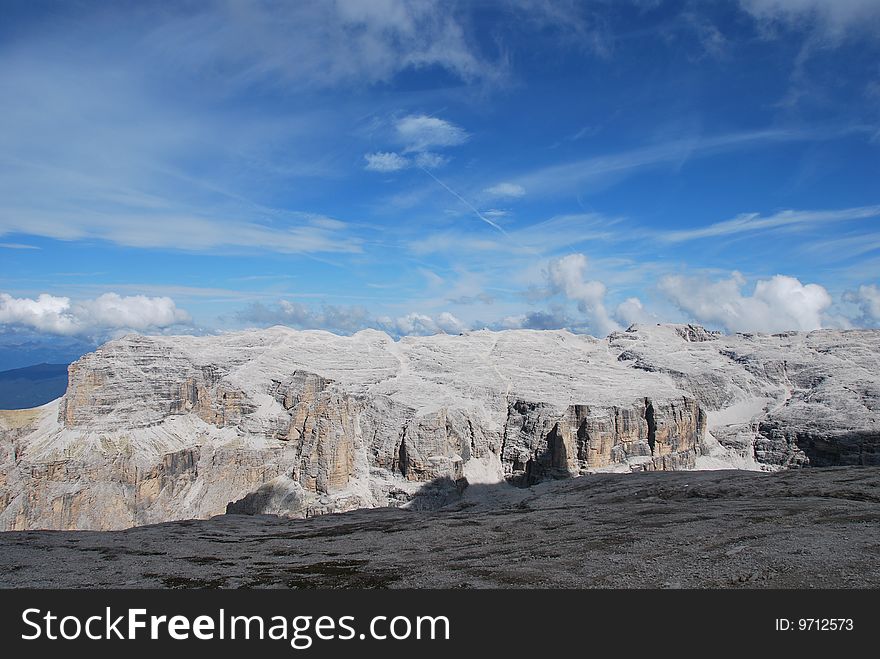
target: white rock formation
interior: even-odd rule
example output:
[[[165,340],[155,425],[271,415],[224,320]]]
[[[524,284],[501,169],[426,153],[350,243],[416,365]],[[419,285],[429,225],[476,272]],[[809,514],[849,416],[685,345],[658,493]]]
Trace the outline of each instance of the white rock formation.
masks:
[[[385,505],[437,506],[470,482],[526,484],[600,470],[646,470],[731,467],[772,468],[806,464],[877,463],[880,331],[823,331],[806,334],[721,336],[693,326],[638,326],[602,340],[561,331],[474,332],[459,336],[409,337],[396,342],[381,332],[363,331],[351,337],[281,327],[212,337],[122,337],[72,363],[66,396],[36,410],[0,412],[0,528],[108,529],[233,512],[270,512],[298,516]]]

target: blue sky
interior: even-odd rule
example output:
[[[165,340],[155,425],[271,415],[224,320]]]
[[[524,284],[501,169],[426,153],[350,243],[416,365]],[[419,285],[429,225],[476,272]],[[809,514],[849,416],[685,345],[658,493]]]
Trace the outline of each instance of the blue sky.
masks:
[[[878,0],[583,1],[440,2],[414,1],[119,3],[5,1],[0,39],[0,368],[67,359],[121,332],[205,333],[278,324],[348,333],[372,326],[396,335],[489,328],[566,328],[601,336],[635,322],[696,322],[728,332],[875,326],[880,322],[880,6]]]

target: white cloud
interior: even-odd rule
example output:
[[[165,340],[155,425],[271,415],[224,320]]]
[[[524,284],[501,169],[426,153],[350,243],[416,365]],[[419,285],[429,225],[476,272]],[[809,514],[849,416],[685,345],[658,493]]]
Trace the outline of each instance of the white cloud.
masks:
[[[588,3],[581,0],[512,0],[504,4],[517,12],[516,20],[539,33],[552,32],[559,45],[590,53],[605,58],[613,54],[615,37],[609,28],[601,11],[597,11],[593,3]],[[636,0],[647,6],[656,4],[656,0]]]
[[[3,292],[0,296],[0,324],[27,327],[54,334],[77,334],[78,326],[77,321],[70,313],[70,299],[66,297],[58,297],[47,294],[40,294],[37,299],[23,298],[15,298]]]
[[[776,143],[823,138],[828,136],[802,131],[778,129],[770,129],[724,134],[713,136],[684,138],[621,152],[596,156],[566,163],[541,167],[518,177],[513,183],[521,186],[531,194],[550,195],[576,190],[584,191],[585,186],[600,188],[620,180],[641,169],[669,164],[681,167],[688,159]]]
[[[514,315],[506,316],[499,320],[496,325],[497,329],[519,329],[523,328],[526,321],[526,315],[522,314]]]
[[[409,115],[397,121],[395,128],[399,140],[405,147],[405,152],[425,152],[437,147],[447,147],[460,145],[469,139],[469,134],[458,126],[448,121],[435,117],[424,115]]]
[[[680,309],[700,322],[720,326],[731,332],[777,332],[789,330],[813,330],[823,327],[823,315],[833,301],[824,287],[816,284],[802,284],[797,278],[781,275],[776,275],[766,280],[757,281],[751,295],[743,295],[742,290],[746,283],[741,274],[734,272],[730,278],[716,281],[673,275],[664,277],[659,284],[659,289]]]
[[[880,17],[880,4],[875,0],[740,0],[742,7],[760,21],[780,21],[792,24],[811,24],[819,28],[829,36],[840,37],[847,29],[865,30],[872,22]]]
[[[585,272],[587,265],[587,257],[582,254],[572,254],[550,262],[547,273],[551,287],[556,291],[562,293],[565,297],[578,303],[579,310],[587,315],[591,326],[597,336],[604,336],[621,328],[608,314],[604,301],[606,293],[606,287],[602,282],[595,280],[585,280]]]
[[[365,308],[358,306],[345,306],[325,305],[319,311],[301,303],[282,299],[274,305],[265,305],[258,302],[252,304],[237,314],[238,319],[244,322],[265,326],[279,324],[286,325],[299,329],[322,329],[341,334],[350,334],[364,328],[373,326],[373,319]]]
[[[260,3],[206,3],[190,10],[146,11],[138,14],[78,7],[77,19],[60,32],[54,18],[20,24],[27,33],[9,56],[0,59],[0,141],[0,239],[14,245],[10,236],[21,234],[64,240],[104,240],[128,246],[196,250],[227,248],[265,249],[287,253],[360,251],[356,228],[343,233],[309,225],[308,213],[272,207],[267,191],[305,178],[304,187],[337,171],[325,147],[330,134],[337,136],[354,111],[349,108],[279,110],[265,105],[233,110],[229,103],[212,104],[199,90],[211,89],[231,100],[236,90],[218,88],[230,81],[245,82],[230,68],[201,60],[201,39],[246,38],[248,19],[227,21],[223,30],[220,14],[236,5],[246,15]],[[139,48],[107,51],[107,34],[124,41],[136,32]],[[267,43],[266,66],[282,64]],[[255,64],[246,71],[272,78],[266,67]],[[216,56],[233,53],[218,46]],[[222,82],[211,73],[223,69]],[[292,2],[275,7],[279,14]],[[192,94],[177,93],[186,87]]]
[[[437,287],[441,286],[445,284],[445,279],[436,273],[429,269],[425,268],[417,268],[418,272],[426,279],[429,285],[433,287]]]
[[[502,182],[483,190],[485,193],[495,197],[516,198],[522,197],[527,193],[523,186],[517,184],[506,182]]]
[[[628,233],[612,231],[613,225],[620,223],[621,219],[598,214],[574,214],[553,217],[506,233],[508,240],[498,240],[475,237],[472,233],[447,231],[430,234],[409,243],[408,247],[417,254],[440,253],[448,252],[460,255],[465,252],[498,252],[508,264],[511,254],[527,256],[533,258],[537,255],[557,253],[562,250],[569,250],[582,243],[600,241],[616,241],[628,239]],[[506,217],[509,212],[492,209],[481,213],[483,217],[494,220]]]
[[[313,226],[332,231],[341,231],[346,229],[350,226],[345,222],[326,216],[313,214],[308,217],[308,222]]]
[[[880,321],[880,288],[876,285],[873,284],[869,285],[861,285],[855,295],[849,297],[860,306],[865,320],[873,321],[875,322]]]
[[[146,330],[152,328],[160,328],[188,322],[190,318],[186,312],[177,308],[175,302],[170,297],[148,297],[143,295],[127,296],[123,297],[110,291],[93,300],[81,301],[74,309],[75,315],[96,328],[126,328],[136,330]]]
[[[450,312],[442,312],[434,319],[439,329],[447,333],[454,333],[463,331],[468,328],[464,323]]]
[[[449,158],[440,154],[429,152],[418,153],[416,160],[416,164],[421,167],[429,169],[435,169],[444,166],[449,162]]]
[[[410,167],[414,165],[428,169],[436,169],[446,165],[449,161],[448,157],[432,152],[418,152],[413,159],[407,157],[395,152],[376,152],[363,155],[367,163],[365,167],[366,170],[386,173],[399,171]]]
[[[880,205],[833,210],[784,210],[768,216],[762,216],[757,213],[742,214],[732,219],[699,228],[662,233],[657,237],[668,242],[679,242],[696,239],[707,238],[773,229],[787,226],[851,221],[872,218],[880,216]]]
[[[547,310],[537,310],[522,314],[507,316],[492,325],[492,329],[530,329],[539,330],[574,329],[578,322],[571,318],[564,308],[558,305],[553,305]]]
[[[466,205],[471,205],[429,171],[446,165],[449,161],[448,157],[431,150],[459,145],[470,137],[463,129],[448,121],[435,117],[424,115],[409,115],[396,121],[394,128],[396,135],[394,140],[403,147],[403,154],[395,152],[378,152],[365,155],[367,170],[382,172],[392,172],[411,167],[420,167],[432,178]],[[490,224],[496,225],[482,216],[474,207],[474,212]]]
[[[325,305],[319,309],[312,308],[303,304],[282,299],[276,305],[252,304],[237,314],[239,321],[261,325],[283,324],[299,329],[322,329],[341,334],[350,334],[366,328],[379,329],[393,335],[430,335],[440,333],[456,334],[467,329],[467,325],[451,313],[444,312],[434,315],[413,312],[397,317],[387,315],[375,317],[362,306],[343,306]]]
[[[457,13],[439,0],[337,0],[310,2],[237,2],[203,3],[179,12],[169,11],[156,12],[164,19],[160,25],[146,32],[146,46],[154,57],[173,58],[176,66],[187,66],[199,72],[222,71],[222,83],[246,86],[258,83],[304,85],[318,87],[365,85],[388,81],[401,71],[433,66],[440,67],[464,81],[495,80],[504,74],[500,67],[484,58],[468,38]]]
[[[0,243],[0,248],[4,249],[23,250],[39,250],[40,248],[36,246],[27,244],[19,243]]]
[[[456,334],[467,329],[466,325],[454,315],[448,312],[443,312],[435,316],[412,312],[402,317],[392,318],[385,315],[376,320],[380,328],[393,334],[406,335],[431,335],[441,333]]]
[[[627,235],[627,232],[613,232],[613,227],[622,221],[618,218],[611,217],[596,213],[583,213],[552,216],[550,219],[526,226],[511,233],[516,243],[534,252],[545,253],[553,253],[586,242],[615,240]]]
[[[505,244],[500,241],[475,237],[473,235],[455,232],[429,234],[422,238],[408,243],[408,248],[418,255],[446,252],[459,253],[466,251],[482,252],[501,251],[505,250]]]
[[[409,167],[411,163],[407,158],[394,152],[377,152],[365,154],[364,157],[367,162],[365,169],[378,172],[395,172]]]
[[[646,323],[657,322],[657,317],[645,309],[640,299],[636,297],[629,297],[618,305],[615,311],[615,316],[623,325],[628,326],[639,323]]]
[[[40,212],[32,209],[21,209],[14,213],[0,214],[0,236],[9,233],[23,233],[61,240],[75,240],[96,239],[139,248],[163,248],[202,251],[221,248],[242,249],[261,249],[282,253],[332,252],[341,253],[356,253],[362,250],[362,241],[347,231],[341,231],[337,225],[330,227],[320,221],[312,222],[312,214],[265,211],[290,224],[286,226],[272,226],[239,218],[234,219],[207,217],[193,213],[158,209],[129,212],[123,216],[90,209]]]
[[[175,302],[169,297],[121,296],[115,293],[106,293],[95,299],[71,302],[70,298],[43,294],[35,298],[15,298],[3,292],[0,296],[0,324],[33,329],[44,333],[62,335],[80,335],[124,329],[142,331],[164,328],[189,322],[191,317],[184,310],[177,308]]]

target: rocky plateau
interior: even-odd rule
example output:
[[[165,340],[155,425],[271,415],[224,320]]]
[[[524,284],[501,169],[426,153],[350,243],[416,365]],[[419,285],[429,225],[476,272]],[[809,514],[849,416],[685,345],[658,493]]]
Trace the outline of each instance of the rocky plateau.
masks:
[[[40,408],[0,412],[0,529],[110,530],[224,514],[270,514],[302,518],[363,508],[435,509],[456,502],[467,488],[500,484],[524,486],[593,473],[733,469],[765,470],[846,465],[880,465],[880,330],[824,330],[806,333],[720,335],[692,325],[639,325],[602,339],[560,331],[485,331],[394,340],[379,331],[362,331],[350,337],[281,327],[206,337],[129,335],[108,343],[70,365],[66,395]]]

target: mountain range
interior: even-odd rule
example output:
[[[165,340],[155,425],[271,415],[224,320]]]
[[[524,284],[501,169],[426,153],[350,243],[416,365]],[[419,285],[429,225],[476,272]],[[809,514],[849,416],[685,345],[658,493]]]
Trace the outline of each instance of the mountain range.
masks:
[[[880,330],[825,330],[803,333],[721,335],[693,325],[638,325],[601,339],[559,331],[515,330],[393,339],[370,329],[348,337],[281,327],[212,336],[126,336],[108,343],[71,364],[66,394],[42,407],[0,413],[0,529],[116,529],[181,519],[206,518],[226,512],[306,517],[361,508],[396,506],[433,509],[455,501],[468,486],[502,484],[523,486],[593,473],[735,468],[767,471],[810,466],[880,464],[878,410],[880,395]]]

